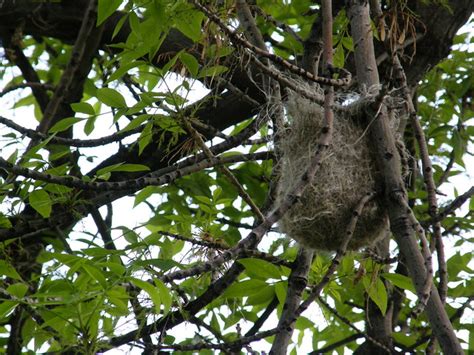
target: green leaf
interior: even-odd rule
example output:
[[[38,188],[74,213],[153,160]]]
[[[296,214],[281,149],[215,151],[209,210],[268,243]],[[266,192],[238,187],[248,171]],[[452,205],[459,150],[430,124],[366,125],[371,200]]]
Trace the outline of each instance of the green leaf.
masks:
[[[115,38],[115,36],[119,33],[125,22],[128,18],[128,14],[122,16],[118,22],[117,23],[114,29],[111,39]]]
[[[125,132],[133,129],[139,126],[144,122],[148,120],[148,119],[153,116],[150,114],[141,114],[133,119],[127,126],[122,129],[121,128],[121,132]]]
[[[33,95],[29,95],[25,97],[15,102],[15,103],[13,106],[13,108],[18,108],[24,106],[29,106],[35,103],[35,99],[34,99]]]
[[[41,189],[42,190],[36,190],[30,193],[29,198],[29,202],[32,207],[44,218],[48,218],[50,215],[52,207],[52,202],[49,195],[46,191]]]
[[[106,175],[107,174],[113,172],[131,172],[148,171],[151,169],[150,168],[144,165],[138,164],[130,164],[118,163],[98,170],[96,174],[98,176]]]
[[[124,64],[123,64],[114,72],[113,72],[107,80],[106,83],[109,83],[120,78],[125,74],[131,69],[138,66],[142,65],[143,63],[142,61],[136,60],[138,61],[134,61]]]
[[[307,318],[303,316],[299,316],[295,323],[295,328],[299,330],[304,330],[302,331],[309,329],[314,329],[312,328],[316,325],[314,323]]]
[[[129,22],[131,30],[131,34],[134,36],[136,36],[141,42],[143,38],[142,38],[140,26],[140,21],[138,17],[135,12],[130,12],[129,15]]]
[[[76,123],[83,121],[86,118],[70,117],[61,120],[55,124],[50,128],[49,132],[52,133],[65,131]]]
[[[204,17],[204,14],[193,9],[184,4],[182,4],[188,8],[178,9],[176,11],[175,24],[179,31],[191,39],[196,42],[201,38],[201,24]]]
[[[137,194],[135,198],[133,207],[135,207],[139,204],[143,202],[149,197],[153,194],[161,192],[160,187],[154,186],[147,186]]]
[[[114,262],[110,262],[98,263],[97,266],[100,267],[108,268],[109,270],[119,276],[123,276],[126,272],[127,270],[120,262],[118,257],[114,258],[118,261]],[[114,259],[112,256],[111,260]]]
[[[275,293],[278,299],[280,304],[283,305],[285,302],[287,293],[287,289],[288,285],[286,281],[282,281],[275,284]]]
[[[109,17],[114,13],[121,4],[123,0],[98,0],[98,5],[97,24],[98,27],[101,24]]]
[[[171,307],[172,303],[172,298],[169,290],[162,281],[158,279],[154,279],[154,282],[160,294],[161,302],[162,303],[164,308],[163,311],[163,315],[166,315],[169,311]]]
[[[97,118],[97,116],[90,116],[87,120],[85,125],[84,128],[84,133],[88,136],[91,134],[95,127],[95,123]]]
[[[365,275],[362,279],[365,289],[367,293],[370,298],[378,307],[384,316],[387,308],[387,304],[388,298],[386,289],[384,284],[378,276],[375,280],[371,280],[371,276]]]
[[[102,271],[95,267],[91,265],[84,263],[83,265],[82,263],[82,268],[90,277],[96,281],[105,289],[107,288],[107,282],[105,277]]]
[[[254,279],[250,279],[232,284],[223,294],[222,297],[227,298],[235,298],[254,295],[261,291],[262,287],[268,287],[267,283],[261,280]]]
[[[193,196],[196,200],[201,202],[207,205],[209,205],[213,204],[213,202],[209,197],[203,196]]]
[[[196,58],[192,55],[185,52],[180,53],[180,59],[181,61],[185,66],[193,77],[197,75],[199,68],[199,64]]]
[[[10,221],[4,214],[0,212],[0,229],[8,229],[12,227],[12,225]]]
[[[128,300],[128,296],[124,288],[120,286],[115,286],[105,292],[109,300],[115,307],[111,309],[109,308],[106,312],[114,313],[118,316],[123,315],[128,315],[128,309],[127,304]]]
[[[99,100],[109,106],[119,108],[123,108],[127,107],[126,101],[125,100],[121,94],[117,91],[113,89],[109,88],[100,88],[99,90],[98,88],[96,95]]]
[[[407,290],[412,292],[416,295],[416,291],[410,278],[404,275],[388,273],[383,273],[381,276],[392,283],[394,285],[399,288]]]
[[[13,279],[20,280],[21,280],[21,277],[16,270],[11,264],[4,260],[0,260],[0,275],[4,275]]]
[[[262,280],[271,279],[281,279],[281,273],[280,268],[276,266],[265,260],[258,259],[252,258],[244,258],[237,261],[242,264],[245,268],[248,275],[253,278],[264,279]]]
[[[177,54],[176,54],[164,65],[162,69],[162,74],[160,75],[163,75],[170,71],[171,68],[175,65],[179,55]]]
[[[275,287],[272,285],[267,285],[266,287],[262,288],[256,293],[248,297],[246,304],[249,305],[253,305],[268,304],[273,298],[275,294]]]
[[[8,285],[7,292],[17,298],[21,298],[25,296],[27,291],[28,291],[28,285],[27,285],[23,283],[16,283],[9,286]]]
[[[156,313],[158,314],[160,313],[161,305],[161,300],[160,293],[156,287],[149,283],[145,281],[136,278],[130,277],[129,279],[134,285],[138,287],[144,291],[149,295],[151,299],[154,304]]]
[[[342,40],[342,44],[347,50],[352,51],[354,50],[353,45],[353,41],[351,37],[343,37]]]
[[[149,145],[152,140],[153,135],[152,130],[153,126],[153,122],[148,122],[140,135],[138,142],[139,146],[139,155],[141,155],[141,154],[145,148]]]
[[[72,103],[71,106],[74,112],[78,113],[82,113],[90,115],[94,115],[96,114],[94,109],[92,105],[86,102],[81,102],[77,103]]]
[[[474,271],[469,266],[470,261],[471,263],[472,257],[472,253],[466,252],[465,254],[461,254],[458,252],[450,257],[447,261],[447,269],[450,282],[451,281],[455,281],[463,278],[459,274],[463,271],[470,274]]]
[[[221,74],[227,71],[229,69],[225,66],[219,65],[215,65],[217,66],[206,67],[201,70],[198,75],[197,78],[201,78],[209,76],[211,76],[213,77]]]
[[[345,59],[343,46],[341,44],[337,46],[334,54],[333,63],[335,67],[344,67],[344,59]]]
[[[4,302],[0,303],[0,319],[4,319],[18,304],[18,302],[14,301],[2,301]]]

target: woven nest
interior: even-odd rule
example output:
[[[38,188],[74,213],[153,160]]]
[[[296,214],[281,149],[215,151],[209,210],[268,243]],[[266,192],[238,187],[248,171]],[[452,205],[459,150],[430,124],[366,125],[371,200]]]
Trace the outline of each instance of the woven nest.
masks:
[[[355,207],[366,194],[381,189],[377,186],[378,176],[375,159],[371,153],[368,136],[363,127],[347,117],[340,117],[336,115],[334,121],[334,130],[331,145],[324,154],[322,163],[311,185],[307,186],[301,198],[284,216],[280,222],[280,230],[303,245],[315,249],[333,251],[338,249],[344,237]],[[280,202],[286,194],[293,189],[300,176],[305,172],[316,149],[323,125],[323,111],[320,106],[305,99],[290,97],[287,108],[291,125],[281,133],[279,147],[282,153],[279,198]],[[354,232],[348,247],[350,251],[372,244],[384,235],[384,231],[388,228],[388,217],[379,197],[365,205]]]

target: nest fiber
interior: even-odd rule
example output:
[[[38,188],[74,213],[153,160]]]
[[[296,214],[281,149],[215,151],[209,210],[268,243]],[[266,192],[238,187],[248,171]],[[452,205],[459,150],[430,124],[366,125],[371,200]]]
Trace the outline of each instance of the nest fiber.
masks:
[[[334,120],[334,131],[331,145],[324,154],[322,163],[311,185],[307,186],[301,198],[284,216],[280,222],[280,230],[303,245],[314,249],[331,251],[339,249],[356,206],[366,194],[381,189],[376,184],[378,176],[375,159],[371,152],[369,139],[365,128],[349,117],[336,114]],[[293,96],[288,100],[287,110],[291,125],[282,132],[279,145],[282,155],[279,200],[292,190],[302,174],[306,171],[317,146],[324,120],[322,107],[303,98]],[[373,243],[383,235],[388,226],[388,219],[381,200],[376,198],[365,205],[362,213],[359,217],[354,233],[347,249],[355,250]]]

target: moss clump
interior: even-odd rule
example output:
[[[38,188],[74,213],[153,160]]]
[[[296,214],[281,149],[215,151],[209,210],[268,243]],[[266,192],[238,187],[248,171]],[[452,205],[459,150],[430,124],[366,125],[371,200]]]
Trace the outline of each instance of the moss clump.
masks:
[[[312,184],[306,187],[301,199],[284,215],[280,222],[280,230],[303,245],[320,250],[336,251],[343,239],[354,209],[363,196],[372,191],[381,190],[377,185],[378,177],[375,160],[371,153],[368,136],[363,127],[354,122],[350,117],[340,117],[336,116],[334,120],[334,130],[332,144],[323,156],[322,164]],[[291,191],[301,175],[305,172],[316,149],[323,124],[323,111],[321,107],[305,99],[293,96],[288,100],[287,109],[291,123],[289,128],[283,130],[280,135],[281,139],[279,146],[282,154],[279,198],[280,202],[287,192]],[[374,243],[388,227],[388,217],[380,199],[375,198],[365,206],[359,219],[348,249],[354,250]]]

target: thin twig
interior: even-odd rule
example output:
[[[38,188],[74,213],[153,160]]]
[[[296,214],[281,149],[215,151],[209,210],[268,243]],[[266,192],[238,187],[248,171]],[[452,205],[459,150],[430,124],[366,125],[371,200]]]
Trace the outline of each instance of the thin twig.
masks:
[[[50,143],[59,144],[68,146],[81,147],[85,148],[90,147],[95,147],[119,141],[131,135],[141,132],[144,126],[140,126],[130,130],[126,131],[117,132],[113,134],[99,138],[85,140],[52,136],[39,132],[36,130],[24,127],[7,118],[0,116],[0,123],[34,140],[45,140],[50,138]]]
[[[245,335],[246,337],[255,335],[265,322],[268,318],[273,312],[275,310],[279,303],[278,297],[276,296],[275,296],[265,309],[261,316],[254,322],[252,327],[249,329]]]
[[[364,251],[364,257],[369,257],[375,261],[376,263],[386,265],[395,263],[399,261],[399,256],[393,257],[383,257],[378,254],[374,251],[368,248]]]
[[[42,119],[37,129],[38,132],[45,134],[49,129],[64,98],[64,96],[68,91],[71,84],[72,84],[79,67],[84,57],[87,44],[87,40],[90,36],[92,32],[96,27],[97,7],[97,1],[93,0],[90,0],[72,51],[70,60],[65,70],[64,71],[53,95],[47,106]],[[38,140],[32,140],[29,145],[27,151],[37,144]]]
[[[433,175],[433,171],[431,161],[429,157],[428,149],[425,136],[422,128],[414,111],[410,115],[412,119],[411,122],[414,129],[416,138],[419,146],[423,169],[424,180],[428,196],[429,212],[430,217],[435,217],[438,213],[438,204],[436,194],[436,188]],[[436,222],[432,225],[433,231],[433,240],[429,251],[433,252],[435,248],[437,252],[438,267],[439,269],[439,282],[438,289],[442,303],[445,303],[448,288],[447,285],[448,281],[447,276],[447,268],[441,231],[441,222]]]
[[[2,97],[7,94],[13,91],[24,88],[33,88],[31,89],[41,88],[45,90],[54,90],[55,88],[53,85],[39,82],[25,82],[20,84],[8,85],[6,86],[3,91],[0,92],[0,97]]]
[[[218,165],[246,161],[265,159],[269,158],[268,152],[261,152],[256,153],[222,157],[218,156],[211,159],[207,159],[192,165],[179,169],[177,168],[166,173],[151,173],[139,178],[134,179],[110,182],[97,182],[99,181],[88,182],[73,176],[58,176],[40,172],[17,165],[12,164],[0,157],[0,167],[14,174],[42,181],[90,191],[137,191],[147,186],[158,186],[169,183],[183,176],[191,174],[198,171]]]
[[[250,50],[259,56],[267,58],[276,63],[283,66],[290,71],[303,77],[311,81],[317,82],[317,83],[330,86],[340,86],[345,87],[351,82],[351,76],[349,72],[343,69],[340,69],[343,76],[341,79],[333,79],[316,76],[300,67],[295,65],[276,55],[268,52],[257,47],[241,37],[225,25],[220,18],[213,13],[205,6],[196,0],[189,0],[193,5],[205,14],[208,18],[219,26],[227,36],[229,36],[234,43],[247,49]]]
[[[358,334],[362,336],[367,340],[371,342],[382,349],[389,354],[393,353],[392,352],[389,348],[379,342],[378,341],[367,334],[361,331],[355,326],[351,323],[349,319],[343,316],[335,309],[328,304],[322,297],[318,296],[318,302],[322,304],[326,309],[356,332]]]
[[[209,248],[219,250],[225,250],[230,248],[227,245],[223,243],[206,240],[187,237],[185,236],[167,232],[165,231],[160,231],[159,234],[178,240],[184,241],[189,243],[193,245]]]
[[[347,337],[336,342],[314,351],[313,351],[307,354],[310,355],[317,355],[329,352],[335,350],[339,347],[346,344],[354,341],[360,338],[364,338],[364,334],[357,333]]]
[[[234,187],[236,187],[240,197],[247,203],[253,212],[258,218],[259,220],[263,221],[264,216],[258,207],[250,196],[231,171],[227,167],[223,165],[216,166],[228,179]],[[184,125],[187,131],[190,135],[193,138],[200,148],[209,159],[214,159],[215,157],[208,147],[206,145],[199,133],[194,129],[186,117],[181,120]]]
[[[288,25],[282,22],[277,20],[267,13],[259,6],[254,6],[253,9],[255,9],[258,14],[264,18],[266,22],[270,22],[276,27],[291,35],[296,41],[303,45],[304,45],[304,42],[302,38]]]
[[[474,195],[474,186],[471,186],[467,191],[460,195],[452,201],[445,207],[435,216],[429,220],[423,222],[423,225],[433,224],[444,219],[449,215],[454,213],[458,209],[470,198]]]
[[[449,155],[449,160],[447,164],[445,169],[444,169],[443,173],[437,182],[437,186],[439,186],[446,182],[450,174],[452,168],[453,168],[456,156],[455,153],[455,149],[452,149]]]

